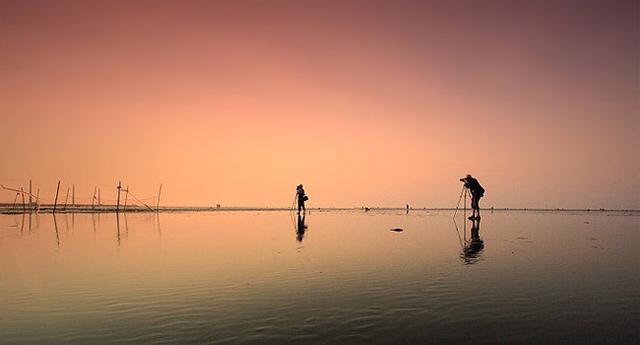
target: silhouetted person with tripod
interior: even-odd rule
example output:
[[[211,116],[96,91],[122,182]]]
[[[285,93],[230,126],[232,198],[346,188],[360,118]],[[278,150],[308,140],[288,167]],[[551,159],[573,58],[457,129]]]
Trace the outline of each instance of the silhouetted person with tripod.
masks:
[[[308,199],[308,196],[306,195],[302,184],[301,184],[296,187],[296,197],[298,206],[298,210],[297,213],[299,214],[301,211],[306,212],[305,203]]]
[[[469,174],[467,174],[465,178],[460,179],[461,182],[464,182],[464,187],[470,191],[472,197],[471,200],[472,215],[468,218],[471,220],[481,220],[479,202],[480,198],[484,196],[485,189],[481,186],[477,179],[476,179]]]

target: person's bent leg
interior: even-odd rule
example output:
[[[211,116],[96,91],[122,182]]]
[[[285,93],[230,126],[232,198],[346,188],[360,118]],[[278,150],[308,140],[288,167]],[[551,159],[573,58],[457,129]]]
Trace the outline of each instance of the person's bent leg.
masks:
[[[472,195],[471,208],[472,206],[472,217],[475,217],[478,211],[478,198],[476,195]]]

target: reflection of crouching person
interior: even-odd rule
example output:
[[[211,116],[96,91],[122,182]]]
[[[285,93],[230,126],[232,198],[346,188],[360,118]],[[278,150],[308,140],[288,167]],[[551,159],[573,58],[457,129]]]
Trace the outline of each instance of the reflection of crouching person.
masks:
[[[478,180],[474,178],[469,174],[464,178],[460,179],[460,181],[464,182],[464,186],[470,190],[472,196],[471,201],[472,215],[468,218],[471,220],[480,219],[480,210],[479,203],[480,199],[484,196],[485,189],[479,184]]]
[[[302,183],[296,187],[296,196],[298,203],[298,213],[302,212],[306,212],[305,203],[308,199],[304,191]]]

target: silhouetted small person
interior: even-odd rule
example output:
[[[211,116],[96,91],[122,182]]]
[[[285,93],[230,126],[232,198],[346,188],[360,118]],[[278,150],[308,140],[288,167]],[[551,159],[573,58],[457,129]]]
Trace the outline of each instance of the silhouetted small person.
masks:
[[[297,213],[299,214],[302,210],[302,212],[306,212],[305,203],[308,199],[308,196],[306,195],[302,184],[301,184],[296,187],[296,197],[297,201],[298,209]]]
[[[410,207],[408,203],[406,206],[406,214],[409,214],[409,211]]]
[[[479,200],[484,196],[485,190],[480,184],[477,179],[468,174],[463,178],[459,180],[464,182],[464,186],[469,189],[472,197],[471,200],[472,215],[468,218],[471,220],[480,220],[480,213]]]
[[[305,224],[305,216],[303,213],[302,215],[298,214],[297,219],[296,238],[298,242],[302,242],[305,232],[308,228]]]

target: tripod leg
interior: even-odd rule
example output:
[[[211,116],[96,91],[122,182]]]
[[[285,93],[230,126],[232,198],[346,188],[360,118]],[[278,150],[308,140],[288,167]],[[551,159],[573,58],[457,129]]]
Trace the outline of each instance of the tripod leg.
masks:
[[[463,195],[465,191],[465,187],[463,185],[461,192],[458,203],[457,202],[456,210],[455,210],[453,218],[455,219],[455,217],[457,214],[458,208],[459,210],[460,203],[462,199]]]
[[[464,204],[463,213],[463,217],[466,219],[466,212],[467,196],[467,189],[463,187],[464,189]],[[466,224],[466,220],[465,221]]]

